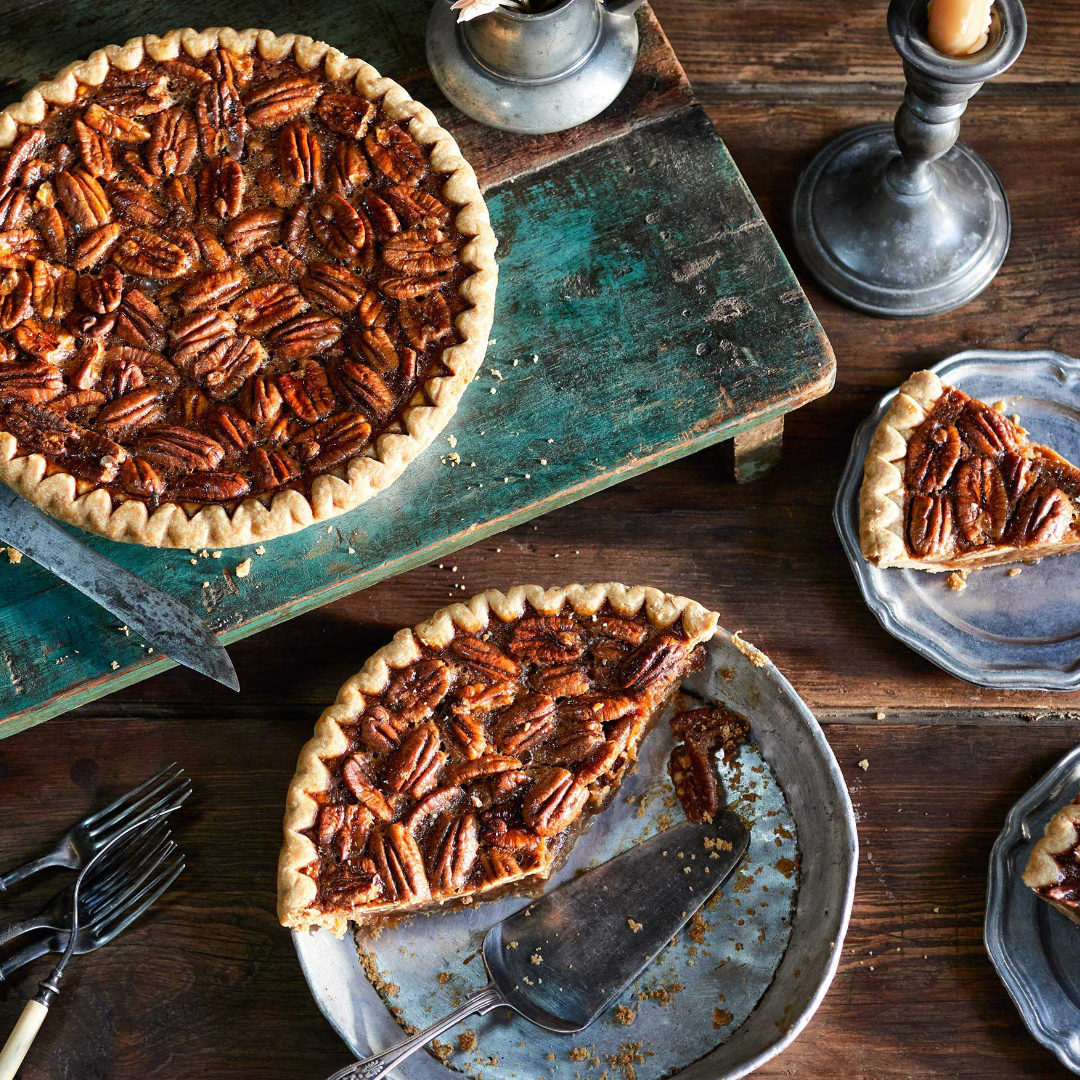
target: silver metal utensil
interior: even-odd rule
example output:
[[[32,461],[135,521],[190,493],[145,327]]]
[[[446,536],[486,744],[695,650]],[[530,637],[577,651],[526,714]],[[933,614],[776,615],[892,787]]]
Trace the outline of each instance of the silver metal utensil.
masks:
[[[7,891],[11,886],[48,867],[82,868],[112,841],[119,831],[135,821],[161,810],[170,811],[180,806],[191,794],[191,782],[180,767],[174,762],[101,810],[85,818],[70,830],[49,854],[30,861],[0,876],[0,893]]]
[[[86,923],[80,923],[76,933],[75,955],[83,955],[97,950],[110,942],[139,917],[167,890],[184,869],[184,858],[175,844],[167,837],[158,851],[146,861],[138,876],[121,878],[121,886],[105,903],[89,914]],[[67,928],[49,931],[0,961],[0,983],[4,982],[15,972],[37,959],[51,953],[63,953],[69,945],[72,933]]]
[[[0,542],[9,544],[106,609],[169,658],[238,692],[239,684],[231,660],[213,632],[186,605],[71,536],[53,520],[19,496],[14,490],[0,483]]]
[[[491,979],[487,986],[469,996],[457,1010],[422,1032],[381,1053],[336,1072],[329,1080],[380,1080],[413,1053],[467,1017],[507,1006],[543,1029],[570,1034],[587,1027],[611,1006],[719,887],[741,859],[749,840],[749,830],[734,811],[723,810],[708,824],[683,823],[656,836],[567,883],[488,930],[482,953]]]
[[[42,982],[36,996],[27,1003],[8,1040],[0,1051],[0,1080],[14,1079],[48,1012],[52,1001],[58,992],[67,966],[75,952],[79,941],[81,907],[80,892],[96,865],[107,860],[114,851],[134,840],[176,808],[174,807],[143,816],[113,836],[105,846],[81,870],[73,888],[69,938],[60,960],[47,979]],[[135,890],[147,890],[146,877],[141,864],[136,864],[129,872]],[[182,869],[182,862],[165,884],[152,892],[155,900]]]

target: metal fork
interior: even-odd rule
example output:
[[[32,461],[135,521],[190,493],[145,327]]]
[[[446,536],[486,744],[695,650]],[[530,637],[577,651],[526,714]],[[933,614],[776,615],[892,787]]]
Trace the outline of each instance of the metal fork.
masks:
[[[0,876],[0,893],[6,892],[12,885],[48,867],[82,868],[120,832],[139,817],[145,817],[168,808],[175,809],[187,799],[191,791],[191,781],[183,775],[183,770],[175,762],[99,811],[80,822],[65,835],[51,853],[28,862]]]
[[[94,951],[108,944],[158,900],[185,868],[184,856],[171,840],[166,851],[141,886],[133,890],[125,890],[117,899],[85,925],[80,925],[77,931],[74,954],[83,955]],[[63,953],[70,942],[70,931],[53,929],[0,962],[0,983],[6,981],[17,970],[47,954]]]
[[[171,850],[176,847],[170,842],[171,832],[166,829],[163,821],[155,824],[128,846],[115,853],[111,853],[90,871],[82,893],[81,903],[86,916],[92,919],[99,911],[106,910],[118,893],[128,885],[127,873],[143,861],[150,862],[167,847]],[[34,930],[63,930],[69,923],[75,885],[71,885],[59,892],[36,914],[11,922],[0,929],[0,947]]]

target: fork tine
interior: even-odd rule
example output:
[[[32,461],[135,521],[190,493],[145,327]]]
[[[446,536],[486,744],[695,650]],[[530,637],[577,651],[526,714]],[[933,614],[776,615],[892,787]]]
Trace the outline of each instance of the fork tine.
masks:
[[[145,886],[137,896],[131,898],[124,907],[112,912],[94,925],[94,931],[101,939],[101,944],[107,944],[139,917],[170,887],[186,866],[183,857],[179,855],[177,861],[163,869],[156,880]]]
[[[83,820],[81,824],[89,828],[114,811],[118,810],[130,800],[139,795],[169,772],[177,767],[177,763],[174,761],[156,774],[126,793],[120,796],[101,810]]]
[[[191,791],[191,782],[189,778],[184,777],[181,770],[160,783],[133,802],[128,804],[108,819],[101,822],[88,832],[95,842],[104,842],[107,834],[111,834],[139,816],[152,813],[167,806],[178,807],[187,799]]]
[[[177,848],[167,835],[152,849],[144,853],[137,862],[114,875],[107,890],[87,901],[84,906],[89,917],[93,918],[102,910],[122,902],[123,897],[130,894],[141,885],[160,863]]]
[[[87,900],[106,894],[119,875],[123,875],[129,867],[144,857],[147,852],[171,834],[164,819],[159,819],[151,824],[146,830],[133,836],[130,844],[120,846],[107,854],[100,865],[94,868],[82,897]]]

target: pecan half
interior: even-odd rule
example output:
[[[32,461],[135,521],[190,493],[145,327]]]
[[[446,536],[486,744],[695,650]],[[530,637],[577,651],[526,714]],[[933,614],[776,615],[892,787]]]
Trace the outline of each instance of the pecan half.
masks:
[[[718,808],[718,791],[715,770],[708,754],[696,740],[691,739],[674,747],[669,762],[669,771],[675,791],[686,815],[691,821],[700,822],[711,821]]]
[[[184,249],[154,233],[142,228],[132,228],[114,247],[111,258],[125,273],[135,276],[161,280],[174,280],[185,275],[191,264],[191,257]]]
[[[152,121],[150,138],[146,153],[148,167],[153,176],[164,177],[188,173],[198,148],[197,127],[191,115],[183,107],[173,107],[158,113]]]
[[[347,262],[357,259],[366,241],[366,231],[362,218],[355,208],[340,195],[331,192],[320,200],[310,218],[311,228],[316,237],[332,256]]]
[[[168,327],[168,319],[157,305],[138,289],[125,291],[118,313],[116,332],[118,337],[136,347],[156,349],[161,347],[165,341],[165,332]]]
[[[303,261],[282,247],[268,245],[259,249],[251,258],[250,264],[256,271],[272,275],[284,281],[297,282],[305,276],[307,269]]]
[[[409,813],[404,823],[411,833],[415,835],[428,819],[447,810],[459,797],[462,793],[462,789],[455,787],[442,787],[431,792],[418,801]]]
[[[73,122],[73,130],[79,147],[84,169],[92,176],[98,179],[110,179],[115,175],[116,166],[109,141],[101,134],[76,117]]]
[[[211,158],[222,153],[227,153],[237,160],[242,156],[247,133],[247,119],[232,70],[223,71],[222,77],[202,87],[196,100],[196,117],[200,140],[204,154]]]
[[[520,666],[515,660],[503,653],[493,644],[472,636],[456,636],[450,645],[451,650],[471,667],[479,672],[499,679],[516,678],[520,671]]]
[[[177,294],[177,301],[181,309],[185,314],[223,306],[236,297],[247,287],[248,281],[246,273],[241,266],[204,274],[190,280]]]
[[[580,623],[573,618],[554,615],[523,617],[514,629],[507,647],[511,655],[529,662],[547,665],[568,663],[579,658],[585,651],[584,631]]]
[[[297,462],[284,450],[268,450],[260,447],[253,450],[248,463],[252,474],[254,491],[261,492],[273,491],[292,483],[300,478],[301,471]]]
[[[238,393],[248,378],[258,372],[267,361],[266,352],[260,342],[246,335],[223,337],[197,357],[191,367],[192,374],[200,380],[207,393],[213,400],[223,401]]]
[[[47,137],[44,131],[39,128],[32,128],[18,137],[12,146],[3,169],[0,173],[0,184],[9,186],[14,184],[25,164],[34,157],[44,145]]]
[[[97,266],[109,256],[121,236],[122,228],[120,224],[114,222],[89,232],[80,239],[75,248],[71,261],[73,268],[79,271],[89,270]],[[56,254],[51,243],[49,248]]]
[[[9,403],[17,401],[35,405],[44,404],[59,396],[64,391],[64,382],[62,374],[57,368],[43,361],[24,362],[0,364],[0,404]]]
[[[70,226],[65,216],[53,206],[45,206],[38,209],[36,216],[36,224],[40,237],[48,251],[56,260],[65,261],[68,255]],[[117,225],[104,227],[108,229],[114,228],[118,237],[120,229]],[[89,237],[85,237],[80,247],[84,246]],[[82,268],[76,265],[76,269]]]
[[[128,222],[154,229],[158,228],[166,222],[168,215],[166,207],[143,187],[137,184],[117,179],[107,185],[107,193],[113,207]]]
[[[1008,537],[1012,543],[1019,545],[1048,544],[1060,541],[1073,521],[1073,507],[1066,495],[1058,488],[1049,491],[1032,488],[1022,499],[1016,509],[1008,528]]]
[[[907,518],[907,537],[912,551],[923,558],[943,554],[948,548],[953,534],[953,513],[952,498],[947,495],[927,495],[919,493],[910,497]]]
[[[392,185],[382,194],[408,226],[429,226],[446,224],[450,216],[451,208],[429,193],[406,185]]]
[[[210,471],[190,474],[173,481],[169,486],[169,494],[179,502],[209,502],[220,503],[239,500],[250,491],[250,482],[247,477],[239,473]]]
[[[197,186],[198,204],[202,212],[221,221],[231,220],[241,212],[246,188],[246,178],[238,161],[226,155],[221,155],[208,161],[199,174]],[[230,239],[227,233],[226,242]]]
[[[545,760],[564,765],[579,762],[591,755],[605,743],[606,739],[603,726],[599,722],[591,721],[572,728],[552,743],[545,751]]]
[[[480,865],[483,882],[486,887],[491,887],[502,882],[521,876],[523,872],[522,868],[515,858],[508,852],[493,849],[480,851]]]
[[[173,425],[150,428],[136,441],[135,447],[139,455],[164,470],[185,471],[212,471],[221,462],[225,452],[220,443],[210,437],[183,427]]]
[[[65,267],[57,266],[41,260],[36,260],[32,265],[31,279],[32,285],[33,307],[36,315],[46,321],[53,322],[63,320],[71,311],[75,304],[77,288],[77,277],[74,271]]]
[[[446,769],[444,778],[446,785],[459,786],[494,776],[507,771],[520,769],[522,763],[514,757],[495,754],[485,754],[477,758],[454,764]]]
[[[372,428],[361,415],[354,413],[339,413],[324,420],[310,428],[294,441],[294,447],[305,456],[310,471],[316,476],[335,468],[356,456],[371,440]]]
[[[370,178],[370,170],[366,160],[356,143],[343,140],[337,144],[329,171],[328,184],[330,190],[347,197],[357,188],[367,183]]]
[[[595,720],[601,723],[610,723],[627,715],[636,708],[633,699],[622,695],[605,695],[587,695],[567,703],[563,708],[564,715],[579,721]]]
[[[335,318],[311,313],[293,319],[272,331],[267,338],[277,355],[283,359],[293,361],[302,360],[323,352],[341,338],[343,331],[342,323]]]
[[[467,715],[452,717],[446,723],[446,729],[455,748],[468,760],[474,760],[482,756],[487,748],[487,734],[483,723],[477,718]]]
[[[321,144],[308,125],[300,121],[286,123],[280,130],[278,140],[279,157],[283,174],[294,186],[311,186],[317,189],[322,185],[323,177],[322,154]]]
[[[112,209],[109,199],[97,179],[84,169],[61,170],[56,179],[56,190],[67,214],[78,227],[89,230],[108,224],[112,219]]]
[[[23,228],[0,231],[0,268],[26,269],[36,259],[45,255],[45,247],[38,233],[32,228]]]
[[[344,92],[331,92],[323,95],[318,104],[316,111],[321,120],[333,131],[355,140],[361,140],[366,134],[371,120],[375,114],[375,104],[358,95]]]
[[[593,686],[586,671],[572,663],[538,669],[534,674],[533,683],[536,689],[554,698],[577,697],[588,693]]]
[[[277,127],[311,111],[323,90],[322,83],[303,75],[287,75],[256,87],[245,95],[244,102],[248,109],[247,118],[251,125],[258,128]]]
[[[426,277],[396,276],[389,276],[378,279],[378,288],[387,296],[393,299],[402,300],[427,295],[449,283],[450,279],[448,273]]]
[[[410,298],[402,301],[399,308],[399,319],[406,339],[414,347],[422,351],[430,345],[452,335],[453,328],[449,306],[440,292],[433,292],[424,297]]]
[[[457,243],[444,230],[437,228],[417,228],[392,236],[382,244],[382,261],[392,270],[411,276],[428,276],[440,274],[450,271],[458,264]]]
[[[965,408],[958,424],[959,431],[966,443],[977,453],[987,456],[995,456],[1005,451],[1015,450],[1017,446],[1014,426],[1005,416],[993,409],[974,403],[969,403]]]
[[[0,279],[0,331],[6,332],[12,330],[32,314],[32,282],[30,274],[23,270],[8,270]]]
[[[391,715],[387,709],[378,703],[370,707],[361,719],[361,741],[371,750],[389,754],[399,746],[407,726],[404,720]]]
[[[151,387],[142,387],[123,394],[107,404],[100,410],[96,419],[96,426],[103,434],[116,439],[127,437],[152,424],[159,422],[164,416],[164,410],[158,391]]]
[[[1001,471],[991,458],[977,457],[964,462],[956,473],[956,524],[969,544],[978,545],[990,538],[1001,539],[1009,513],[1009,497]]]
[[[284,282],[273,282],[251,290],[238,299],[231,307],[230,312],[237,317],[241,329],[250,334],[263,335],[304,313],[309,307],[308,301],[302,296],[295,285]]]
[[[438,728],[433,724],[425,722],[406,736],[401,745],[390,757],[387,768],[387,785],[392,792],[406,794],[417,800],[436,786],[441,771],[447,759],[447,754],[441,750],[441,737]]]
[[[307,274],[299,283],[299,290],[312,301],[321,305],[346,314],[356,311],[361,299],[366,294],[367,288],[362,278],[341,266],[324,262],[312,262],[307,270]]]
[[[502,754],[518,756],[536,747],[555,729],[555,701],[544,694],[528,694],[516,702],[502,713],[493,729],[496,747]]]
[[[73,335],[58,325],[33,318],[29,318],[20,323],[13,331],[13,340],[20,350],[38,359],[58,365],[75,351],[75,340]]]
[[[429,717],[448,694],[450,683],[450,669],[444,662],[436,658],[426,658],[415,662],[397,673],[387,687],[382,696],[383,705],[399,714],[404,723],[413,723]]]
[[[665,680],[672,678],[686,659],[689,651],[686,643],[666,634],[653,641],[647,641],[626,659],[621,668],[620,681],[622,688],[640,693]]]
[[[97,314],[107,314],[117,310],[122,303],[124,278],[117,267],[110,265],[105,267],[99,275],[81,274],[77,280],[77,288],[79,299],[88,310]]]
[[[373,833],[369,841],[368,848],[383,886],[383,898],[400,903],[420,903],[430,898],[430,889],[421,853],[411,833],[400,823],[395,823]]]
[[[372,166],[395,184],[406,183],[412,185],[418,184],[428,170],[421,146],[395,122],[379,122],[364,136],[363,145]]]
[[[25,224],[31,213],[31,202],[28,194],[24,189],[0,188],[0,230],[6,230],[20,227]]]
[[[397,398],[381,375],[366,365],[350,362],[343,362],[338,369],[338,381],[345,395],[351,400],[353,404],[375,419],[380,420],[386,419],[392,412],[397,403]]]
[[[588,789],[577,782],[573,774],[564,769],[552,767],[544,770],[523,801],[521,813],[524,823],[541,837],[555,835],[569,826],[581,813],[588,798]]]
[[[962,447],[959,432],[955,426],[937,427],[928,433],[920,432],[912,439],[908,457],[909,483],[920,491],[930,494],[946,486],[960,460]]]
[[[365,807],[380,821],[387,822],[393,817],[393,810],[385,798],[368,776],[361,761],[354,755],[344,764],[343,779],[346,786],[359,803]]]
[[[272,244],[276,241],[279,228],[285,216],[283,211],[275,207],[261,207],[246,211],[232,221],[226,228],[224,234],[225,243],[233,254],[243,257],[268,244]]]
[[[178,365],[185,366],[200,354],[235,336],[237,327],[235,319],[222,311],[206,311],[194,313],[178,320],[173,324],[169,332],[173,343],[173,359]]]
[[[157,470],[149,463],[137,457],[128,457],[121,466],[117,480],[119,488],[127,494],[156,503],[165,492],[165,484]]]

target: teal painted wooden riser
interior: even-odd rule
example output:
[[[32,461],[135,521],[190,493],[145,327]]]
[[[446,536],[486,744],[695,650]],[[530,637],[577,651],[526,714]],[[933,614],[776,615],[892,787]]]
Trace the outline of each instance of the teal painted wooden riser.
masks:
[[[630,85],[637,99],[612,106],[612,118],[595,122],[598,136],[617,128],[611,140],[589,146],[586,131],[567,157],[549,140],[514,140],[464,124],[445,106],[441,117],[461,138],[481,174],[508,176],[486,190],[493,225],[499,238],[500,286],[489,357],[443,437],[387,492],[339,520],[268,544],[262,556],[250,548],[227,550],[217,559],[88,539],[92,546],[194,606],[228,643],[776,417],[830,389],[835,364],[823,332],[725,148],[697,104],[672,94],[651,105],[648,87]],[[114,619],[25,559],[17,566],[0,558],[0,737],[161,671],[171,664],[119,630]],[[233,8],[235,22],[305,30],[403,77],[421,68],[424,5],[367,3],[349,9],[371,21],[360,43],[340,10],[313,19],[298,6],[270,2],[272,20],[243,4]],[[141,5],[111,0],[94,6],[93,41],[75,46],[70,22],[34,26],[19,14],[36,47],[23,57],[9,35],[0,47],[0,75],[33,80],[27,64],[56,65],[107,40],[120,40],[144,28],[164,29],[159,16],[141,21]],[[657,70],[682,75],[654,21],[642,15],[646,51],[640,62],[655,87]],[[223,21],[197,4],[184,10],[193,23],[201,8],[207,25]],[[235,567],[251,556],[251,576],[237,579]],[[430,83],[411,86],[419,97],[432,101]]]

